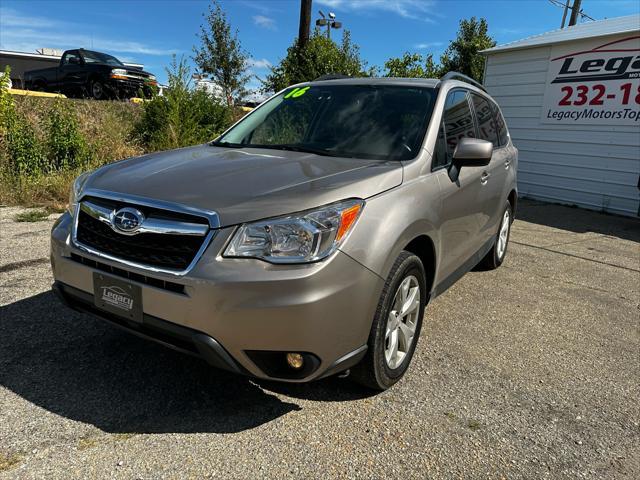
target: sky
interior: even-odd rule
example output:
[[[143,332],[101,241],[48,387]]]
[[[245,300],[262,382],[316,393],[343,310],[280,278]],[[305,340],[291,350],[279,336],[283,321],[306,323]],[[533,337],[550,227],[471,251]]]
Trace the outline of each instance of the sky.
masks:
[[[85,48],[108,52],[126,62],[143,63],[146,70],[156,74],[161,83],[167,82],[165,68],[170,62],[172,55],[183,56],[192,63],[193,48],[198,42],[197,33],[209,4],[209,0],[0,0],[0,49],[32,52],[43,47],[59,49]],[[345,28],[351,31],[353,41],[360,46],[362,57],[371,65],[382,66],[386,59],[406,52],[433,53],[436,60],[455,35],[460,19],[474,16],[487,18],[490,35],[500,44],[559,28],[563,10],[545,0],[313,0],[312,25],[319,16],[318,10],[334,12]],[[249,87],[256,89],[260,84],[257,78],[264,78],[270,67],[282,58],[298,33],[299,0],[221,0],[221,4],[250,57],[249,66],[253,78]],[[582,0],[583,11],[596,20],[640,13],[640,0]],[[334,30],[332,34],[340,37],[341,32]]]

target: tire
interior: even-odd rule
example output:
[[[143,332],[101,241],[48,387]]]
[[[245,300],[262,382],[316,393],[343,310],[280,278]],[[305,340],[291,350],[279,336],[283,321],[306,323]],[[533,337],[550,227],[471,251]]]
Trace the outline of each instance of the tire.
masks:
[[[499,267],[503,262],[507,252],[507,248],[511,230],[511,225],[513,221],[512,207],[509,201],[507,201],[503,211],[501,222],[496,235],[494,244],[492,248],[479,264],[486,270],[493,270]]]
[[[351,379],[364,386],[376,390],[386,390],[402,378],[408,368],[415,350],[420,333],[427,295],[424,266],[418,257],[407,251],[402,251],[396,260],[385,282],[369,335],[367,353],[361,362],[351,370]],[[411,297],[411,293],[418,286],[415,296],[419,303],[404,317],[393,314],[398,311],[403,294],[403,287],[409,286],[405,290],[407,297]],[[411,340],[407,342],[407,335],[413,330]],[[393,345],[395,345],[397,354],[393,357]]]
[[[90,97],[96,100],[100,100],[107,99],[108,97],[105,85],[98,80],[90,80],[88,87],[88,93]]]
[[[46,87],[45,83],[41,81],[37,81],[33,83],[31,89],[33,91],[37,91],[44,92]]]

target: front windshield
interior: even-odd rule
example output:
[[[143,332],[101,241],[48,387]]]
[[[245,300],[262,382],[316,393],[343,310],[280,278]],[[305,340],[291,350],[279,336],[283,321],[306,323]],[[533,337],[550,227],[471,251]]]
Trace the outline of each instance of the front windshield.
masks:
[[[414,158],[420,148],[430,116],[434,97],[434,89],[408,86],[368,85],[343,85],[317,85],[289,88],[266,103],[212,144],[221,146],[254,147],[306,151],[323,155],[385,160],[405,160]]]
[[[110,65],[115,66],[123,66],[122,62],[121,62],[116,58],[110,55],[103,53],[84,50],[86,51],[82,51],[84,59],[86,63],[97,63]]]

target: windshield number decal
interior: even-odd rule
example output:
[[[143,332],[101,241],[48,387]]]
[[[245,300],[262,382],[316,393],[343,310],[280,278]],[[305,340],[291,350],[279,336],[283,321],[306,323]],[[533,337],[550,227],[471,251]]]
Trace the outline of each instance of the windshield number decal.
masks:
[[[301,97],[303,95],[310,89],[310,85],[302,88],[298,87],[295,88],[284,96],[284,99],[295,98]]]

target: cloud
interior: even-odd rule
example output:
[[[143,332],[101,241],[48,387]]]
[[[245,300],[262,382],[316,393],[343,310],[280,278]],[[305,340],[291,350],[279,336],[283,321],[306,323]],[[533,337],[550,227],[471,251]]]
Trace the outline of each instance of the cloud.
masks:
[[[59,22],[42,17],[32,16],[25,16],[13,10],[5,9],[0,9],[0,48],[11,50],[33,52],[37,49],[45,47],[63,50],[74,48],[90,48],[118,53],[161,56],[179,53],[179,50],[159,48],[135,41],[107,39],[87,34],[68,32],[79,32],[82,27],[71,23]],[[82,25],[86,28],[91,28],[91,25]]]
[[[249,58],[246,63],[248,68],[265,69],[269,68],[273,65],[266,59],[259,59]]]
[[[433,23],[434,21],[432,17],[440,16],[434,8],[436,4],[435,0],[317,0],[317,3],[336,10],[353,11],[371,11],[376,10],[386,12],[393,13],[405,18],[418,19],[428,22]]]
[[[14,10],[5,8],[0,8],[0,23],[3,28],[12,27],[43,28],[55,26],[56,22],[44,17],[25,16]]]
[[[428,42],[415,44],[414,47],[416,49],[420,49],[420,50],[424,49],[428,49],[436,47],[440,47],[444,45],[444,44],[445,43],[437,41],[439,42]]]
[[[254,24],[261,27],[272,30],[276,30],[277,28],[274,19],[266,16],[260,15],[256,15],[252,17],[253,19]]]

